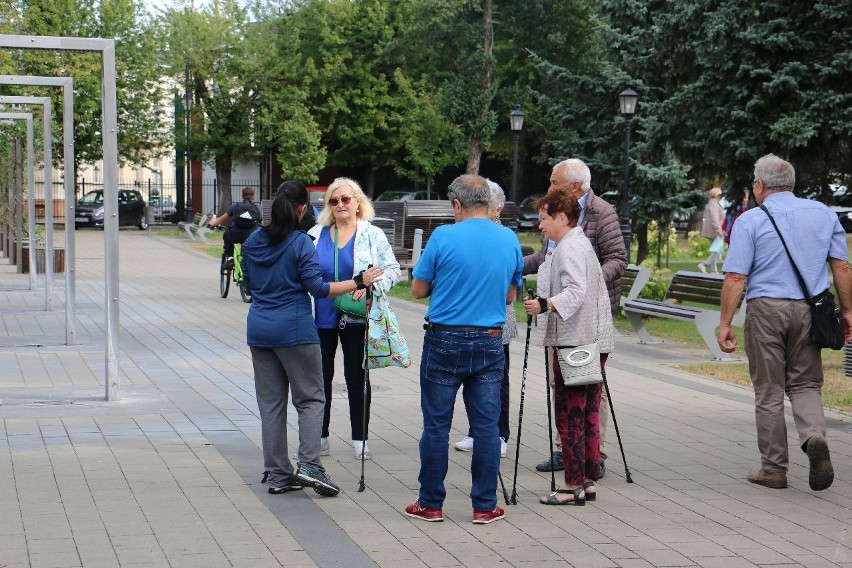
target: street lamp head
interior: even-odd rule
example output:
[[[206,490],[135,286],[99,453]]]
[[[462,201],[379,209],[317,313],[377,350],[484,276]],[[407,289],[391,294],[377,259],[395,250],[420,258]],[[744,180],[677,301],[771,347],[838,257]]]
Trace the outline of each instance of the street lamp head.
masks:
[[[635,113],[635,111],[639,96],[638,93],[629,86],[619,94],[619,101],[621,113],[625,119],[631,119]]]
[[[524,121],[525,113],[517,106],[510,114],[510,127],[513,132],[519,132],[523,130]]]
[[[188,91],[183,94],[181,98],[181,103],[183,110],[189,112],[192,108],[192,99],[191,95]]]

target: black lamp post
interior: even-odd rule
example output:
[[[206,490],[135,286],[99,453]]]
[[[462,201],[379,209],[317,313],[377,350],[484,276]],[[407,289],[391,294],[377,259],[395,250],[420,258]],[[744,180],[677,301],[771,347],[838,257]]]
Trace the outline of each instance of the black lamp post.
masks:
[[[622,202],[621,207],[621,229],[626,250],[628,265],[630,261],[631,248],[630,202],[629,187],[629,153],[631,124],[638,100],[638,93],[629,86],[619,94],[619,101],[621,114],[625,118],[624,131],[623,185],[621,198]]]
[[[517,196],[517,178],[518,164],[519,142],[520,133],[523,129],[525,113],[517,106],[510,114],[510,125],[514,138],[513,163],[510,201],[516,202]]]
[[[192,106],[192,98],[190,90],[190,76],[189,65],[187,62],[185,70],[185,91],[181,99],[181,103],[185,116],[185,157],[184,161],[186,170],[185,180],[186,196],[186,206],[185,211],[187,222],[193,218],[191,189],[190,138],[190,134],[191,122],[190,117]]]

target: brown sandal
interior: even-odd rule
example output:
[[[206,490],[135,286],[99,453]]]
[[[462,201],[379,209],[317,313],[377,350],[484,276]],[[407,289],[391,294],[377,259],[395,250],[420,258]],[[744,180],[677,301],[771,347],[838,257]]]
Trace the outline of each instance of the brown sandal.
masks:
[[[542,497],[540,499],[541,504],[558,506],[571,505],[584,506],[586,499],[585,495],[581,496],[583,494],[584,490],[583,486],[580,486],[573,490],[565,489],[559,489],[549,494],[546,498]],[[565,494],[572,495],[572,498],[563,501],[557,498],[557,494]]]

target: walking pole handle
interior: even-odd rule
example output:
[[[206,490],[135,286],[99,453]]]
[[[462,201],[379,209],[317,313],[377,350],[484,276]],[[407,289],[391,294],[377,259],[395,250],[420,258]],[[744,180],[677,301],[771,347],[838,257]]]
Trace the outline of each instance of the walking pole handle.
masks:
[[[530,300],[534,299],[534,292],[532,288],[528,288],[527,290],[528,298]],[[527,320],[528,325],[530,325],[532,321],[533,316],[532,315],[528,315]]]

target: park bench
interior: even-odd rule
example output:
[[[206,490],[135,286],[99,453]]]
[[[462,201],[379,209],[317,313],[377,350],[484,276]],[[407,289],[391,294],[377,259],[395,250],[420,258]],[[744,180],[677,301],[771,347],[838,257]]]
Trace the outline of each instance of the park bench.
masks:
[[[678,271],[672,279],[663,301],[646,300],[637,298],[626,300],[623,307],[626,316],[632,325],[642,343],[654,343],[655,341],[645,328],[642,320],[643,316],[652,316],[693,322],[705,343],[712,353],[715,359],[728,359],[718,345],[716,332],[719,322],[723,276],[698,272]],[[741,300],[732,322],[733,326],[742,327],[745,319],[745,306]],[[682,301],[716,307],[712,309],[683,305]]]
[[[186,234],[191,240],[195,240],[197,235],[206,245],[207,241],[205,234],[211,231],[207,226],[210,219],[210,215],[205,215],[199,212],[194,214],[192,223],[190,223],[183,221],[178,223],[179,227],[184,230]]]
[[[651,272],[648,268],[632,264],[627,266],[622,276],[621,282],[622,286],[622,294],[620,300],[620,306],[624,306],[627,301],[637,299],[642,290],[650,278]]]

